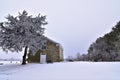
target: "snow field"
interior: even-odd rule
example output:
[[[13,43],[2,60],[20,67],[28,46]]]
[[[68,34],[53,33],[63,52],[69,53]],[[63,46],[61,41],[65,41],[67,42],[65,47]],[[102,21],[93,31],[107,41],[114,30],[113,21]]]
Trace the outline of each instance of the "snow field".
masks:
[[[45,64],[30,64],[24,65],[16,64],[12,64],[0,65],[0,80],[120,80],[120,62],[65,62],[61,63]]]

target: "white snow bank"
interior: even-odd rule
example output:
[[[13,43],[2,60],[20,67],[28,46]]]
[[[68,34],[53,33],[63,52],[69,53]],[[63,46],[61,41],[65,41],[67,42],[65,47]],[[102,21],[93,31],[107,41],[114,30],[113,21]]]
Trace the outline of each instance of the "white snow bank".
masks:
[[[44,64],[32,64],[22,65],[18,64],[4,65],[0,65],[0,80],[120,80],[120,62],[95,62],[97,63],[93,62],[65,62],[63,63]]]

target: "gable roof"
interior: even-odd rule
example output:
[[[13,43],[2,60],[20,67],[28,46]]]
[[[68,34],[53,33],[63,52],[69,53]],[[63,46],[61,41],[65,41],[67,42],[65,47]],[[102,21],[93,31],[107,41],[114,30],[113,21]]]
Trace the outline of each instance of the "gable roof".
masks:
[[[63,51],[63,48],[61,44],[47,37],[46,36],[46,40],[48,40],[56,44],[57,47],[58,45],[60,49],[61,48]]]

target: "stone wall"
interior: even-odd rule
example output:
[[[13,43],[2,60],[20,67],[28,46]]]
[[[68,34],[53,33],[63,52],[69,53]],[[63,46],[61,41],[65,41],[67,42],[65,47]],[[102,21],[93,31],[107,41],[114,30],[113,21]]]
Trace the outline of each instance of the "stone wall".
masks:
[[[42,51],[43,50],[38,50],[38,52],[34,55],[33,56],[30,52],[28,55],[28,62],[35,62],[40,63],[40,56],[43,52],[46,56],[46,61],[49,62],[58,62],[63,61],[63,52],[62,48],[59,47],[61,46],[56,45],[59,43],[55,43],[49,40],[47,42],[46,50]]]

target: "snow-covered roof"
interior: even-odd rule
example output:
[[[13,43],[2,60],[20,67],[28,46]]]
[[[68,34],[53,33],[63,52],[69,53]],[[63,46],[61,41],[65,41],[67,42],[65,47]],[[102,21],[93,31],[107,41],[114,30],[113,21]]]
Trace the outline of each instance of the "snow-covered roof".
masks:
[[[56,44],[56,46],[58,46],[62,49],[63,49],[62,45],[59,43],[47,37],[46,38],[46,39]]]
[[[47,37],[46,38],[46,39],[56,44],[60,44],[55,41]]]

